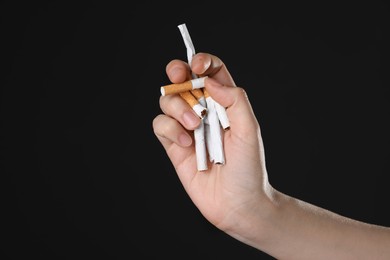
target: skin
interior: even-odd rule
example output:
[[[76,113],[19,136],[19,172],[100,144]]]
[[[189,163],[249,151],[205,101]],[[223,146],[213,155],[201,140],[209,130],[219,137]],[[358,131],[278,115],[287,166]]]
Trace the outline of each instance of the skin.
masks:
[[[244,89],[237,86],[222,60],[214,55],[206,53],[197,53],[192,59],[191,66],[182,60],[171,60],[166,67],[166,73],[172,83],[181,83],[191,78],[191,71],[200,76],[209,76],[205,81],[205,87],[213,99],[225,107],[230,123],[230,129],[224,133],[223,137],[226,165],[209,164],[208,171],[197,172],[196,157],[192,131],[200,124],[200,119],[185,101],[178,95],[160,96],[160,106],[163,113],[153,119],[153,129],[156,136],[166,150],[167,155],[171,161],[184,188],[196,206],[208,221],[224,232],[242,242],[269,254],[278,259],[355,259],[390,259],[390,228],[357,221],[289,196],[273,188],[268,179],[265,160],[265,156],[260,127]]]

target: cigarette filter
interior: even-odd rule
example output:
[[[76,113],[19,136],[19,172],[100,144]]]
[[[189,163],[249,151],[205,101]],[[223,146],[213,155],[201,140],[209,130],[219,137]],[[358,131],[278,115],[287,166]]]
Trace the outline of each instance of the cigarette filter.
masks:
[[[182,83],[178,83],[166,85],[161,87],[161,93],[163,96],[167,95],[174,94],[195,89],[199,89],[204,87],[204,82],[207,77],[195,78]]]
[[[205,99],[204,94],[202,90],[203,89],[193,89],[195,90],[191,90],[191,92],[202,106],[207,107],[207,105]]]
[[[206,107],[202,106],[193,94],[189,91],[184,91],[186,92],[180,92],[179,94],[193,109],[200,118],[202,118],[206,115],[207,111]]]

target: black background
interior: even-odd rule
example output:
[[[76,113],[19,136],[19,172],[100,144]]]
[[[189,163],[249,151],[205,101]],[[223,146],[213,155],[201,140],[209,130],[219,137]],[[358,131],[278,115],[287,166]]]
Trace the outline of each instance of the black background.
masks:
[[[204,219],[186,195],[164,151],[153,134],[152,121],[159,112],[159,86],[169,83],[165,71],[166,63],[175,58],[186,60],[186,50],[177,26],[186,22],[197,52],[209,52],[218,56],[225,62],[238,85],[246,89],[262,128],[269,174],[271,184],[280,191],[352,218],[381,225],[390,225],[388,180],[389,168],[389,25],[389,4],[382,2],[313,2],[267,4],[251,2],[164,2],[82,2],[72,3],[61,1],[22,4],[14,1],[3,1],[0,6],[1,20],[1,184],[2,188],[1,205],[1,259],[24,259],[28,256],[49,259],[274,259],[237,241],[216,229]]]

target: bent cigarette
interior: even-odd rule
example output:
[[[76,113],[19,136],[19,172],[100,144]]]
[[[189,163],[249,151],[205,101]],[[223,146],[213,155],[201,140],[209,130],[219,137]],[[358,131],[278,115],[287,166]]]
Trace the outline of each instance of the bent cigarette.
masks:
[[[195,89],[203,88],[204,86],[204,82],[207,77],[195,78],[182,83],[178,83],[166,85],[161,87],[161,93],[163,96],[188,91]]]
[[[211,161],[216,164],[225,164],[225,160],[220,122],[219,121],[216,109],[217,102],[209,95],[207,91],[204,91],[206,101],[208,110],[206,123],[208,128],[206,128],[207,147],[209,151],[210,162]]]
[[[230,124],[226,111],[225,107],[224,107],[220,104],[219,103],[214,101],[215,105],[215,109],[217,113],[218,118],[221,125],[224,130],[228,130],[230,128]],[[203,93],[204,92],[206,96],[211,98],[206,89],[203,89]]]
[[[192,108],[200,118],[204,118],[205,114],[206,116],[207,111],[206,107],[199,103],[198,99],[189,91],[184,91],[186,92],[180,92],[179,94]]]
[[[194,130],[195,148],[196,157],[197,161],[197,167],[198,171],[205,171],[208,169],[207,154],[207,150],[205,138],[205,126],[204,119],[202,119],[199,126]],[[195,53],[195,49],[188,31],[185,24],[179,24],[178,27],[181,33],[184,42],[186,47],[187,53],[188,64],[191,64],[192,58]],[[203,95],[203,91],[197,88],[191,89],[191,92],[198,100],[200,104],[204,107],[208,106],[207,105],[204,99],[198,97],[198,93],[199,94]],[[192,78],[195,79],[200,79],[196,74],[192,72]],[[165,88],[164,93],[165,95]],[[207,118],[207,116],[204,117]],[[204,81],[203,84],[204,86]]]

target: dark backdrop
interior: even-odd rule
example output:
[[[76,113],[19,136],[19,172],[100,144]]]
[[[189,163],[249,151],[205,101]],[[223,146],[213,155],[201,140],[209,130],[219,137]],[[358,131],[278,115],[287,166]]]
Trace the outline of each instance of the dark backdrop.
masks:
[[[352,218],[382,225],[390,225],[388,185],[386,181],[389,173],[389,44],[389,5],[381,2],[351,3],[324,3],[252,4],[241,1],[232,3],[186,2],[145,1],[141,3],[121,2],[78,2],[74,4],[56,1],[45,3],[4,1],[0,4],[1,22],[1,175],[2,259],[24,259],[30,257],[47,259],[273,259],[269,256],[235,240],[216,229],[205,220],[186,195],[164,151],[153,134],[152,121],[159,112],[159,86],[169,83],[165,71],[166,63],[175,58],[186,60],[186,51],[177,24],[186,23],[197,51],[214,53],[224,60],[237,84],[246,89],[262,128],[270,181],[280,191]]]

